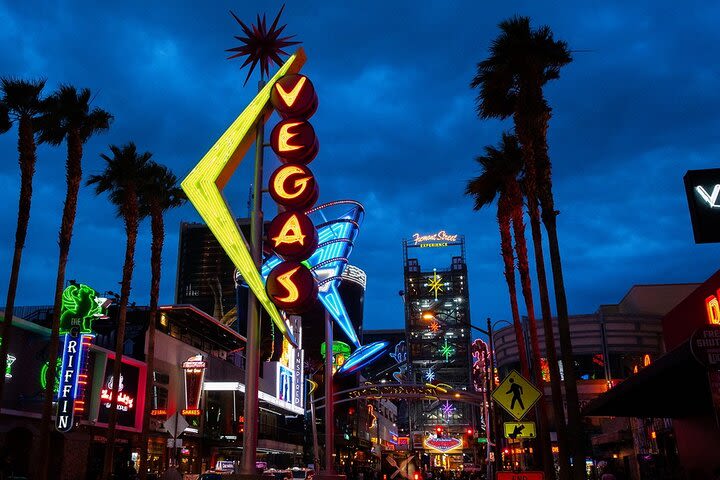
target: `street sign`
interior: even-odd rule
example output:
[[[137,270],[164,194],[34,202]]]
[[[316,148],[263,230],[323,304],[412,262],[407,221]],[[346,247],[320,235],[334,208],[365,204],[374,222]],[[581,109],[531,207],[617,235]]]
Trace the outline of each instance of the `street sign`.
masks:
[[[526,379],[516,371],[512,370],[496,389],[492,392],[492,398],[502,407],[516,419],[521,420],[540,398],[542,393]]]
[[[543,472],[535,471],[526,471],[524,472],[497,472],[496,480],[543,480],[544,476]]]
[[[165,421],[163,425],[165,429],[172,437],[176,437],[183,433],[185,429],[190,425],[181,414],[180,416],[180,412],[176,412],[176,413]]]
[[[167,438],[167,447],[170,448],[181,448],[183,445],[183,441],[184,440],[180,439]]]
[[[536,427],[535,422],[528,421],[524,422],[504,422],[504,437],[513,439],[518,438],[536,438]]]
[[[720,368],[720,325],[716,324],[710,324],[697,329],[693,334],[690,341],[692,354],[701,364],[710,369],[716,369]]]

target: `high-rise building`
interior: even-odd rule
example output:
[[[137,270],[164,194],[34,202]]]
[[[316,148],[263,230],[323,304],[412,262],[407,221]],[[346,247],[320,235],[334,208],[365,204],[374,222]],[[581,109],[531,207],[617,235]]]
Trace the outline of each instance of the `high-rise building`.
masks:
[[[176,286],[176,304],[191,304],[224,323],[228,323],[235,318],[237,300],[236,296],[235,267],[206,224],[182,222],[180,229]],[[245,238],[249,236],[249,221],[240,219],[238,223]]]
[[[406,327],[411,378],[413,383],[448,384],[452,389],[471,390],[471,340],[468,283],[463,235],[450,235],[443,231],[436,234],[422,236],[416,233],[412,240],[403,240],[404,271],[405,287],[404,294]],[[473,426],[473,410],[470,405],[458,402],[424,400],[413,403],[410,414],[410,425],[416,436],[422,434],[426,438],[433,433],[442,429],[443,434],[460,437],[467,428]],[[430,268],[422,266],[418,257],[423,253],[431,253],[432,261],[444,257],[445,268]],[[459,456],[449,462],[462,462],[462,455]],[[446,456],[437,455],[439,461],[445,461]],[[444,256],[446,250],[450,255]]]

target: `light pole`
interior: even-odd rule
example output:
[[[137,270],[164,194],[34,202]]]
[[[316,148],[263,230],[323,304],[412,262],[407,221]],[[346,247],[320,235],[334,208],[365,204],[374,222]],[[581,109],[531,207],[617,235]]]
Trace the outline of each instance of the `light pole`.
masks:
[[[259,407],[258,392],[259,388],[260,348],[260,305],[254,293],[248,288],[247,337],[246,352],[244,409],[245,427],[243,438],[243,461],[241,471],[243,475],[256,476],[256,455],[258,436],[258,415]],[[264,119],[259,119],[257,126],[255,149],[255,165],[253,187],[253,207],[251,217],[251,256],[257,268],[261,268],[262,256],[262,238],[263,222],[262,199],[262,185],[264,157]],[[262,78],[258,85],[258,91],[264,87],[265,82]]]

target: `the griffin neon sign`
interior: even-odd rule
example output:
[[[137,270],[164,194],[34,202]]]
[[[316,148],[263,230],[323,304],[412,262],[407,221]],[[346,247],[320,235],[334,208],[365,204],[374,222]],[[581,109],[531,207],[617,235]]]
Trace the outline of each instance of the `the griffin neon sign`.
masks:
[[[85,375],[81,373],[84,365],[84,359],[94,336],[92,332],[92,322],[97,318],[103,316],[103,310],[109,304],[108,299],[97,297],[94,290],[86,285],[69,285],[63,292],[59,326],[59,331],[63,338],[63,347],[58,390],[58,397],[56,417],[56,430],[66,432],[72,429],[75,411],[83,411],[84,402],[78,398],[80,381]]]

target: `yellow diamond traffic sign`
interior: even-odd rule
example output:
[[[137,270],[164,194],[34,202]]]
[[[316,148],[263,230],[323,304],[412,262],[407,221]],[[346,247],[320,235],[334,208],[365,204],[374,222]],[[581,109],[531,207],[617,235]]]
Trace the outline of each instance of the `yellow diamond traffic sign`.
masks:
[[[492,392],[492,398],[517,420],[521,420],[534,405],[538,400],[542,394],[539,390],[520,374],[513,369],[496,389]]]
[[[513,439],[516,438],[536,438],[536,427],[535,422],[528,421],[524,422],[503,422],[504,430],[504,437]]]

